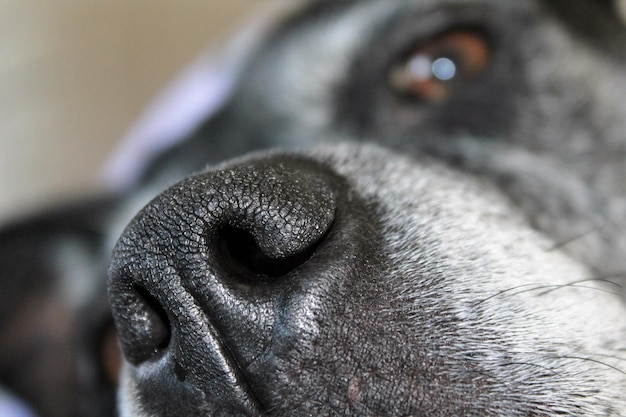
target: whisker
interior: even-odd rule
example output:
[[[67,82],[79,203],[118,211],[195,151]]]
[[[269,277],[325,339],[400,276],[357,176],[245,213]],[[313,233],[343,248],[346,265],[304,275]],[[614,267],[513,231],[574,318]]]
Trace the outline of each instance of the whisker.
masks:
[[[608,220],[604,219],[604,223],[600,225],[595,225],[589,230],[570,236],[570,237],[558,242],[555,242],[553,246],[547,249],[547,252],[552,252],[563,248],[575,242],[583,239],[591,235],[599,232],[608,225]]]
[[[616,360],[620,362],[625,362],[626,364],[626,357],[615,356],[611,355],[603,354],[594,354],[595,356],[600,357],[608,358]]]
[[[564,359],[579,360],[581,361],[594,363],[608,368],[616,371],[624,375],[626,375],[626,371],[623,370],[617,367],[596,359],[586,357],[570,356],[555,356],[557,357],[553,357],[553,359]]]
[[[539,296],[543,296],[557,290],[565,288],[578,288],[599,291],[620,297],[622,297],[622,292],[623,286],[606,278],[590,278],[586,279],[581,279],[564,284],[538,285],[534,283],[526,284],[500,291],[486,298],[480,300],[472,305],[475,307],[490,300],[504,295],[513,296],[540,290],[545,290],[537,294]],[[582,285],[577,285],[585,282],[598,282],[613,286],[618,290],[615,291],[597,287]],[[523,288],[528,288],[523,290],[517,291]]]
[[[531,284],[526,284],[518,286],[512,287],[508,289],[500,291],[488,297],[478,301],[478,302],[474,303],[474,307],[478,307],[477,306],[497,297],[508,294],[510,292],[517,290],[521,288],[529,287],[533,287],[537,284],[529,283]]]
[[[621,291],[624,287],[620,284],[610,280],[611,277],[616,278],[620,276],[618,275],[614,276],[609,276],[601,278],[593,278],[583,279],[560,285],[556,285],[552,288],[545,291],[537,295],[542,296],[554,291],[564,288],[570,287],[592,289],[603,291],[610,294],[621,296]],[[615,292],[607,289],[579,285],[577,285],[586,282],[596,282],[606,284],[615,287],[619,292]]]

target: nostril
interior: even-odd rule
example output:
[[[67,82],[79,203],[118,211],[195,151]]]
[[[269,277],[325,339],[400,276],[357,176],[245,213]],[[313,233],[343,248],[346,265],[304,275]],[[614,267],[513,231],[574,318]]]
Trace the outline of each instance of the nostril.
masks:
[[[256,335],[238,334],[238,330],[230,330],[232,318],[241,314],[240,308],[266,310],[266,301],[273,297],[278,281],[290,288],[290,278],[307,280],[304,266],[319,251],[321,259],[323,242],[333,242],[328,237],[341,234],[339,229],[332,233],[339,210],[337,200],[345,186],[332,171],[307,159],[288,157],[272,157],[224,168],[189,178],[170,188],[145,207],[127,227],[114,249],[108,284],[112,310],[125,358],[132,366],[169,363],[168,370],[181,381],[189,378],[194,365],[187,356],[191,351],[201,356],[213,339],[222,337],[211,333],[215,323],[228,328],[234,342],[260,339]],[[261,314],[246,314],[246,323],[254,317],[262,321]]]
[[[250,232],[234,227],[228,226],[222,229],[218,236],[218,245],[223,265],[226,269],[245,280],[257,281],[261,278],[278,278],[286,275],[308,261],[314,253],[322,239],[300,252],[284,258],[275,258],[267,256],[261,249]]]
[[[122,345],[126,356],[130,362],[136,365],[159,356],[166,350],[169,344],[171,336],[171,326],[167,315],[163,307],[156,298],[151,295],[146,289],[136,284],[132,286],[131,293],[135,299],[134,308],[129,319],[129,325],[124,327],[120,334]]]

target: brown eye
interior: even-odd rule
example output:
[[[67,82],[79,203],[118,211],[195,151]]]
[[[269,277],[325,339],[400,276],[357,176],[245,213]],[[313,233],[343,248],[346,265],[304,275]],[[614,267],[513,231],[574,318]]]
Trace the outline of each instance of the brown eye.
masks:
[[[490,47],[485,37],[478,33],[468,30],[458,30],[447,33],[416,49],[406,58],[391,70],[390,77],[390,83],[394,91],[402,95],[416,98],[428,102],[437,102],[446,99],[449,95],[460,83],[473,79],[485,71],[490,62]]]

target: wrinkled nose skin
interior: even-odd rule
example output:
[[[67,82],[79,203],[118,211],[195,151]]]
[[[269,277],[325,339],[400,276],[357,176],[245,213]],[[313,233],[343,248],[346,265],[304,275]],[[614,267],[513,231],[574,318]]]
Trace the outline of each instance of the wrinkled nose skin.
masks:
[[[109,277],[109,292],[114,315],[127,365],[127,391],[137,396],[132,402],[142,404],[145,415],[263,415],[281,395],[275,387],[285,385],[281,378],[300,378],[279,372],[286,357],[293,363],[304,351],[316,349],[320,326],[329,323],[344,308],[343,301],[357,295],[349,286],[358,278],[370,275],[378,252],[375,225],[364,203],[351,194],[343,179],[321,164],[297,156],[270,156],[239,163],[185,180],[171,188],[144,208],[127,228],[116,247]],[[325,381],[314,381],[311,385],[323,385]]]

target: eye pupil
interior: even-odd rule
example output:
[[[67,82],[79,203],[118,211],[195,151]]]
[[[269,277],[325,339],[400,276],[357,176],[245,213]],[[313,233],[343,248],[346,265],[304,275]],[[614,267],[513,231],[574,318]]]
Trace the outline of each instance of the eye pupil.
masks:
[[[451,59],[444,57],[435,60],[432,64],[432,72],[435,77],[442,81],[446,81],[451,79],[455,76],[457,68],[455,63]]]

